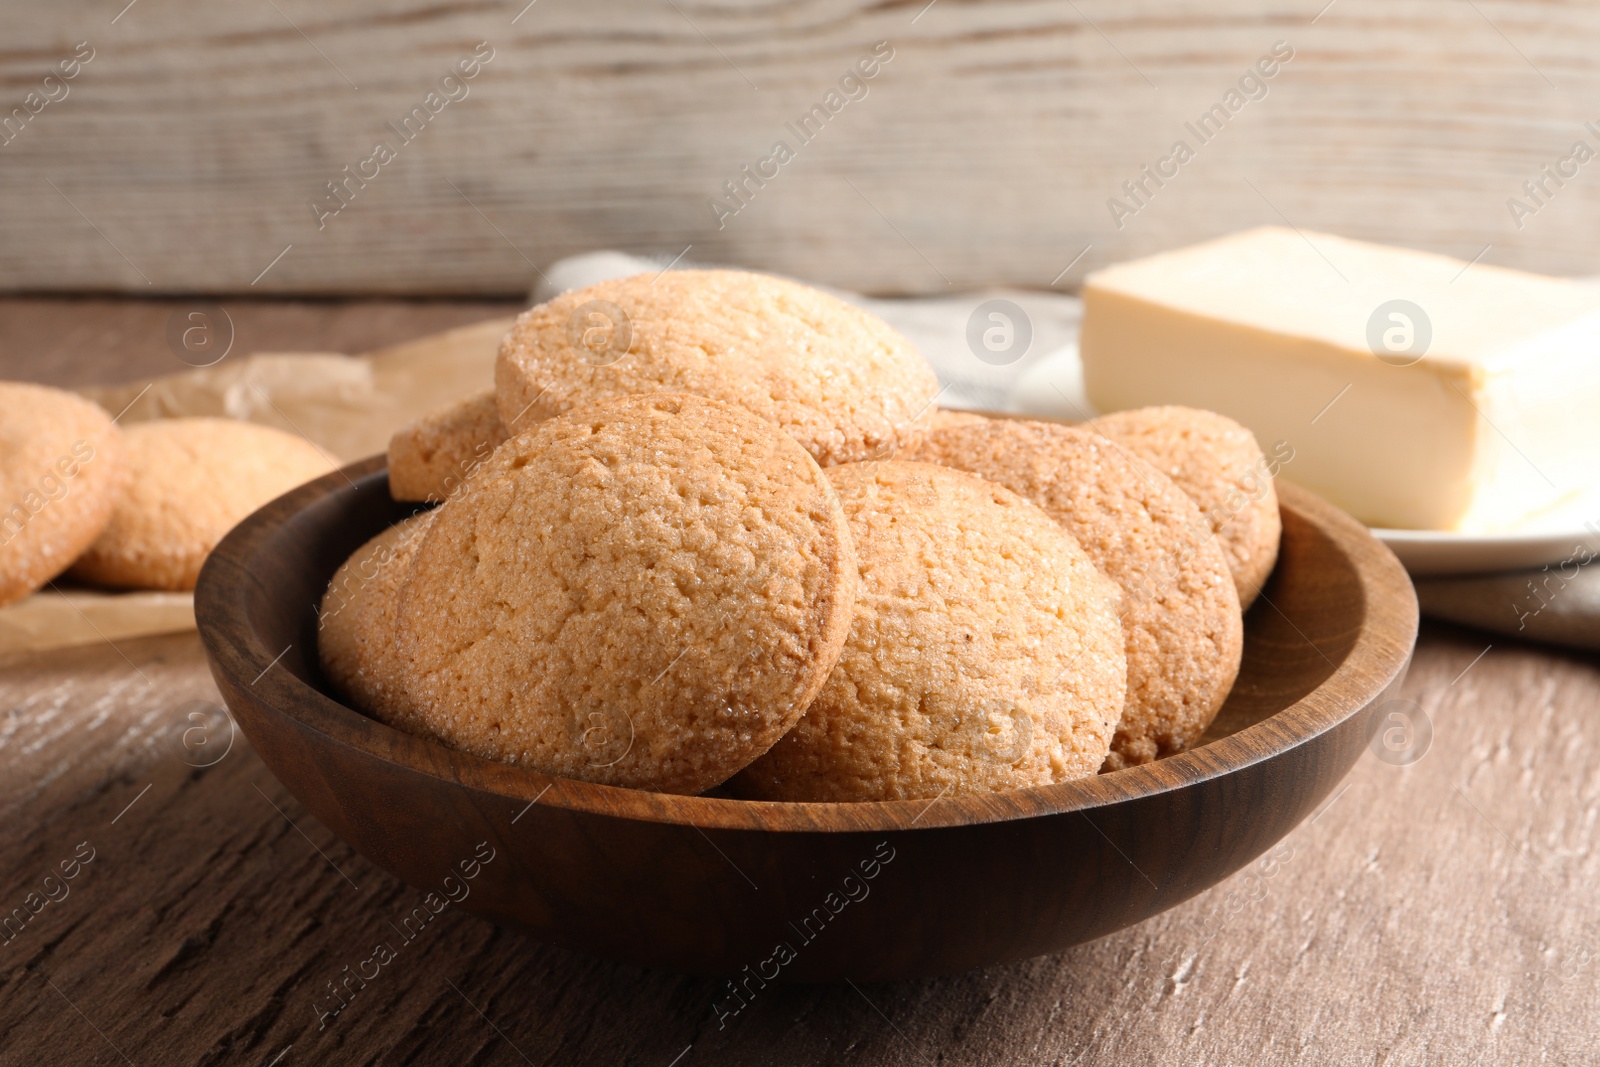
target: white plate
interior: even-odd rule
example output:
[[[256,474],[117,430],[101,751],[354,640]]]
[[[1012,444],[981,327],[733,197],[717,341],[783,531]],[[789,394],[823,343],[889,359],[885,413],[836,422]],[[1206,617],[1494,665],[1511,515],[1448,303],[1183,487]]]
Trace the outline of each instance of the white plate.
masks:
[[[1391,548],[1413,576],[1484,574],[1541,567],[1573,560],[1582,564],[1585,550],[1600,555],[1600,486],[1596,486],[1534,521],[1504,531],[1492,533],[1466,533],[1373,528],[1373,534]]]
[[[1412,576],[1481,574],[1535,568],[1571,560],[1581,563],[1583,549],[1600,555],[1600,535],[1593,529],[1578,525],[1571,529],[1535,531],[1485,535],[1446,532],[1373,528],[1372,533],[1390,548]]]
[[[1469,533],[1373,528],[1372,533],[1391,548],[1412,576],[1475,575],[1535,568],[1572,561],[1583,565],[1586,551],[1600,556],[1600,484],[1538,518],[1504,531],[1489,533]]]

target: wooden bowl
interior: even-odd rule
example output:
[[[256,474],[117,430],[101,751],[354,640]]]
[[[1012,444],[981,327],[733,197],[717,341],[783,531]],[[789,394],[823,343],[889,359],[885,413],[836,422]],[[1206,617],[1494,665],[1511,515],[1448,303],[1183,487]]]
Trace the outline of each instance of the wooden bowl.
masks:
[[[390,500],[381,456],[300,487],[247,518],[214,551],[199,578],[194,609],[214,677],[236,719],[265,763],[309,811],[376,865],[475,914],[599,956],[696,973],[734,976],[746,999],[766,981],[899,978],[957,971],[1053,952],[1139,922],[1208,888],[1263,853],[1319,805],[1368,744],[1372,708],[1402,682],[1419,618],[1411,583],[1393,555],[1354,520],[1308,492],[1282,484],[1283,546],[1276,572],[1246,621],[1243,667],[1230,698],[1201,747],[1157,763],[1054,786],[916,802],[788,804],[657,794],[557,778],[459,753],[384,726],[333,699],[316,661],[317,604],[334,570],[363,542],[414,509]],[[718,1014],[739,1005],[731,986]]]

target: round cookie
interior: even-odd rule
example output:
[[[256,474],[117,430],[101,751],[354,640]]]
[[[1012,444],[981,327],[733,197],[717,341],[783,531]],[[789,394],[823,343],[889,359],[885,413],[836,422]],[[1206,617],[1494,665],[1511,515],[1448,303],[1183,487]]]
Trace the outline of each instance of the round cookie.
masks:
[[[1277,465],[1269,463],[1250,431],[1231,419],[1209,411],[1179,406],[1159,406],[1123,411],[1097,418],[1088,424],[1165,474],[1192,498],[1220,542],[1231,571],[1242,608],[1250,607],[1276,563],[1281,533],[1281,520],[1273,479]]]
[[[333,575],[318,611],[318,652],[325,673],[353,706],[395,726],[410,720],[396,684],[398,669],[394,644],[396,596],[422,538],[434,519],[435,511],[424,511],[393,525],[359,547]]]
[[[858,576],[854,548],[837,496],[815,461],[779,428],[733,405],[682,393],[624,396],[552,419],[502,445],[438,511],[401,587],[396,628],[404,697],[423,719],[425,733],[457,749],[570,778],[691,795],[724,781],[764,752],[801,717],[837,659],[849,627]]]
[[[1237,594],[1222,550],[1193,502],[1170,479],[1094,432],[1065,425],[1016,420],[993,420],[985,424],[950,427],[932,432],[917,456],[971,472],[1009,488],[1037,504],[1067,529],[1106,575],[1123,588],[1122,618],[1127,652],[1127,699],[1106,763],[1106,770],[1143,763],[1182,751],[1199,739],[1222,705],[1237,674],[1242,652],[1242,623]]]
[[[827,468],[850,522],[860,559],[861,579],[855,615],[843,654],[810,709],[784,738],[734,780],[741,796],[786,801],[872,801],[1000,791],[1091,776],[1100,769],[1124,701],[1125,667],[1117,588],[1103,577],[1073,539],[1037,507],[1001,486],[932,464],[891,461]]]
[[[121,488],[123,451],[121,435],[109,416],[95,404],[64,391],[26,383],[0,382],[0,605],[19,600],[63,572],[94,541],[110,518]]]
[[[206,556],[230,529],[256,509],[289,490],[334,469],[333,463],[308,441],[269,427],[233,419],[204,417],[157,420],[132,424],[123,433],[128,478],[107,526],[71,569],[72,578],[112,587],[192,590]]]
[[[564,294],[521,315],[502,343],[496,366],[497,400],[504,425],[520,427],[606,397],[655,392],[689,393],[733,403],[784,429],[822,465],[879,458],[919,441],[925,429],[915,421],[932,403],[939,389],[933,371],[911,343],[876,316],[819,291],[781,278],[729,270],[685,270],[613,280]]]
[[[397,501],[441,503],[497,447],[511,435],[500,422],[494,390],[490,389],[427,414],[393,433],[387,449],[387,466],[390,494]]]

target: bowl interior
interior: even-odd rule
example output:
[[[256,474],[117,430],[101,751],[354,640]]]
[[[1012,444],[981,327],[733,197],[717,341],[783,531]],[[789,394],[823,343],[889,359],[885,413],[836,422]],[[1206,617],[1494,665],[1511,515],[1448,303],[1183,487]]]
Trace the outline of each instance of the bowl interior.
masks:
[[[1401,574],[1396,563],[1357,524],[1310,494],[1282,485],[1284,530],[1279,565],[1246,619],[1243,664],[1232,694],[1198,747],[1179,756],[1085,780],[991,795],[862,804],[774,804],[710,796],[678,797],[566,780],[547,802],[649,819],[760,829],[772,809],[807,809],[807,827],[859,830],[904,823],[907,812],[916,812],[922,826],[967,824],[1091,807],[1199,781],[1269,756],[1332,726],[1373,700],[1395,676],[1396,663],[1351,663],[1370,618],[1373,560]],[[217,568],[238,567],[222,612],[230,616],[243,681],[270,661],[279,667],[251,684],[263,701],[338,742],[363,748],[390,760],[517,798],[539,794],[553,779],[525,769],[479,759],[395,731],[342,704],[317,665],[317,606],[333,573],[363,542],[419,508],[390,499],[382,457],[374,457],[295,490],[248,519],[217,550]],[[1340,672],[1359,683],[1338,701],[1309,699]],[[215,655],[230,627],[202,625]],[[214,615],[205,586],[224,587],[202,579],[202,616]],[[1389,655],[1402,667],[1410,646]]]

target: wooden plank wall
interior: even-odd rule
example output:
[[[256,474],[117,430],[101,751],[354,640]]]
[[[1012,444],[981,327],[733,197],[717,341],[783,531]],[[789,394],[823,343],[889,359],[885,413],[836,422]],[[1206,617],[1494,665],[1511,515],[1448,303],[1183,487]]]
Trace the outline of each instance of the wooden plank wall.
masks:
[[[1258,223],[1287,222],[1553,272],[1599,273],[1600,164],[1572,158],[1574,141],[1598,150],[1600,5],[1544,0],[1184,0],[770,0],[485,0],[447,5],[425,0],[134,0],[67,0],[46,5],[8,2],[0,32],[0,107],[11,122],[0,150],[0,289],[150,292],[476,294],[526,292],[537,264],[603,246],[773,269],[876,292],[937,292],[993,284],[1070,287],[1094,266]],[[1107,202],[1182,139],[1194,158],[1163,164],[1172,175],[1115,220]],[[723,185],[770,158],[778,140],[792,151],[742,203],[726,200]],[[1229,113],[1227,92],[1281,40],[1294,57],[1239,97]],[[347,166],[370,175],[335,215],[312,209]],[[441,104],[409,142],[393,127],[433,93]],[[440,83],[482,41],[493,55],[469,81]],[[1219,103],[1229,121],[1204,143],[1185,126]],[[788,124],[834,102],[822,132],[804,142]],[[882,41],[876,76],[827,96]],[[381,141],[394,157],[368,163]]]

